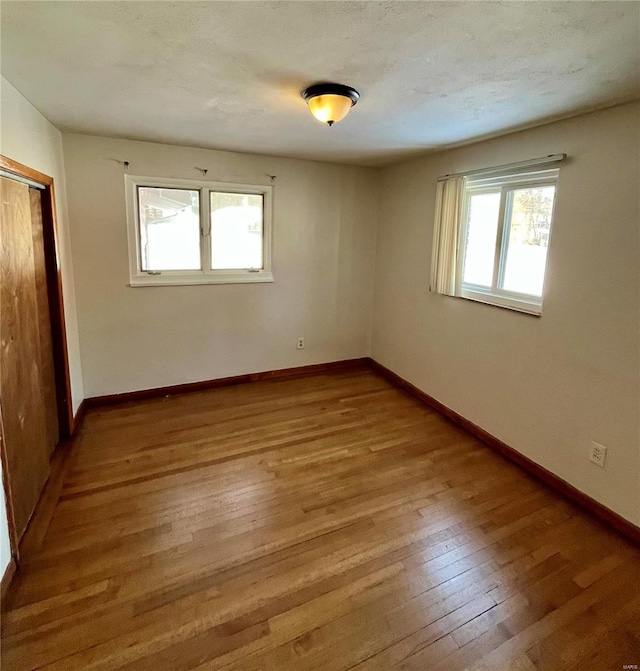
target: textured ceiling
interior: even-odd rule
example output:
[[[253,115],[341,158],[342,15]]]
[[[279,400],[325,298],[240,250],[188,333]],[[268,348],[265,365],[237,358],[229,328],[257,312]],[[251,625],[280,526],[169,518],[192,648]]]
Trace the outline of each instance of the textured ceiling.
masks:
[[[58,128],[87,133],[248,152],[374,165],[381,165],[415,153],[433,150],[638,98],[640,94],[639,51],[640,3],[634,2],[154,2],[1,2],[1,73]],[[355,86],[363,96],[349,116],[331,129],[313,120],[299,94],[306,85],[325,79]]]

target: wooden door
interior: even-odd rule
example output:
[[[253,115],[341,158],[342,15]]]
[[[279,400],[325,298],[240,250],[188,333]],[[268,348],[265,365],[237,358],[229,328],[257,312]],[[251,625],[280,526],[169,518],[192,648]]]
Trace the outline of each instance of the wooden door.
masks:
[[[51,322],[49,306],[44,247],[41,195],[39,190],[30,187],[29,191],[34,257],[34,272],[36,287],[36,296],[42,379],[42,388],[44,392],[44,403],[46,434],[46,441],[50,457],[58,442],[59,434],[58,417],[56,403],[56,389]]]
[[[56,394],[51,343],[51,332],[47,294],[39,194],[23,183],[0,177],[1,220],[0,225],[0,330],[1,353],[0,392],[7,464],[11,484],[9,494],[12,500],[16,533],[18,540],[22,535],[34,510],[49,472],[49,459],[58,439]]]

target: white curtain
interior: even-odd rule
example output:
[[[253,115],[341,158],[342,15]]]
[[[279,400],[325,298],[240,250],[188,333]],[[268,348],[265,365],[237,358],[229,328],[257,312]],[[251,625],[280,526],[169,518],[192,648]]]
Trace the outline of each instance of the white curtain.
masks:
[[[456,261],[464,187],[464,177],[459,177],[439,181],[437,187],[432,260],[430,291],[451,296],[456,296]]]

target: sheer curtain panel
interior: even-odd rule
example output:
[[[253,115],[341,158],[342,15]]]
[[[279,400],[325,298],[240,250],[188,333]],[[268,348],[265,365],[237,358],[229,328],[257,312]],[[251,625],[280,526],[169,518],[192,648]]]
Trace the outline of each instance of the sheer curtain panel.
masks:
[[[464,177],[454,177],[438,181],[436,199],[430,291],[451,296],[459,295],[456,292],[456,269],[457,253],[461,214],[464,191]]]

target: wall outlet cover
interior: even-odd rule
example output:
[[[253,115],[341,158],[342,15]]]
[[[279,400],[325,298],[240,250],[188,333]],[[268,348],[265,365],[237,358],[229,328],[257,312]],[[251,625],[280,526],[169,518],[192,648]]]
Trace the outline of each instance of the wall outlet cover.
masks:
[[[589,458],[591,462],[601,467],[605,467],[605,463],[607,448],[604,446],[592,441],[590,451]]]

